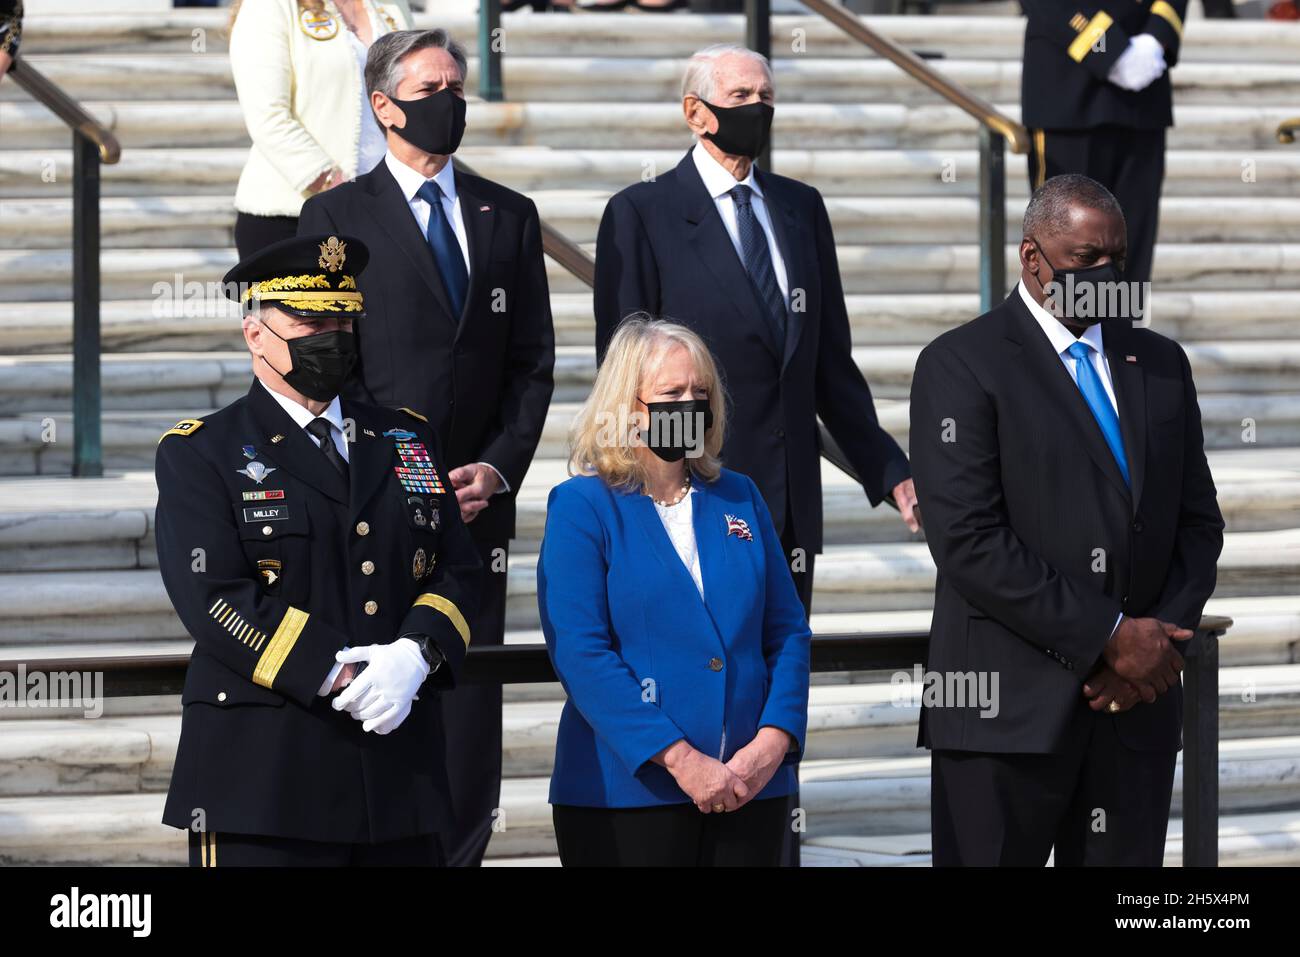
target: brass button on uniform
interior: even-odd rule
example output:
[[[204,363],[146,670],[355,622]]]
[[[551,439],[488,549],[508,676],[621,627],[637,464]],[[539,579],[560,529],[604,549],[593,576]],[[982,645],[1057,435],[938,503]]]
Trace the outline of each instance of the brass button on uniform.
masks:
[[[723,663],[721,659],[714,657],[709,660],[708,665],[709,669],[715,672],[721,671],[723,667]]]
[[[369,534],[370,528],[369,524],[364,521],[359,521],[356,526],[356,533],[360,536],[365,536]]]
[[[378,609],[378,603],[373,600],[368,600],[364,606],[364,610],[367,615],[373,615],[377,613]]]
[[[217,700],[220,702],[224,702],[227,698],[227,694],[223,691],[217,695]]]
[[[369,576],[375,571],[375,566],[373,562],[369,560],[365,560],[361,565],[362,574]]]

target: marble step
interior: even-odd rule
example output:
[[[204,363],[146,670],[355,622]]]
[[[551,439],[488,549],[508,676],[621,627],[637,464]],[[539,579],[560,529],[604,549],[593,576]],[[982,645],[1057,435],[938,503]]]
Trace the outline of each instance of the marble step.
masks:
[[[101,304],[101,330],[104,352],[211,351],[242,351],[244,347],[237,307],[225,300],[189,293],[171,282],[152,299],[105,300]],[[1188,344],[1197,340],[1235,341],[1288,339],[1294,332],[1294,297],[1286,291],[1262,290],[1160,290],[1154,301],[1152,329]],[[941,333],[980,314],[977,293],[851,293],[845,297],[854,345],[924,345]],[[68,353],[71,347],[71,303],[66,301],[0,301],[0,353]],[[551,301],[557,341],[562,346],[592,346],[594,333],[590,292],[552,292]]]
[[[159,792],[0,797],[0,864],[182,864],[186,852],[182,834],[159,823],[164,796]],[[801,803],[807,814],[808,838],[920,834],[928,828],[929,758],[923,751],[914,756],[876,759],[824,759],[804,762],[801,769]],[[1300,771],[1300,739],[1293,737],[1223,741],[1220,754],[1221,807],[1232,819],[1249,810],[1272,815],[1293,813],[1300,797],[1295,781]],[[545,776],[504,780],[499,818],[505,827],[493,835],[487,854],[493,858],[556,854]],[[1175,778],[1174,815],[1181,812],[1181,776]],[[1300,846],[1300,833],[1291,833],[1292,842]]]
[[[1228,449],[1251,445],[1264,449],[1300,445],[1300,393],[1209,394],[1199,396],[1207,449]],[[33,410],[12,418],[0,418],[0,475],[66,475],[71,471],[74,431],[71,413]],[[158,438],[181,418],[205,415],[212,408],[192,405],[161,412],[106,411],[101,416],[104,467],[114,470],[152,469]],[[559,401],[551,403],[537,452],[540,458],[567,458],[568,428],[579,404]],[[880,422],[906,449],[909,411],[905,399],[879,398],[875,403]]]
[[[1274,242],[1159,243],[1154,255],[1154,284],[1158,291],[1286,290],[1291,296],[1300,284],[1300,243]],[[968,293],[978,290],[979,251],[974,233],[968,243],[908,244],[839,244],[836,249],[845,293]],[[233,248],[179,248],[171,250],[121,247],[101,250],[101,295],[104,300],[125,299],[194,302],[204,311],[226,306],[199,305],[202,299],[221,299],[220,279],[237,260]],[[72,261],[70,249],[50,250],[0,250],[0,273],[12,277],[0,290],[0,302],[55,301],[70,299]],[[548,257],[546,267],[549,289],[554,293],[579,293],[589,288]],[[1018,243],[1004,247],[1008,282],[1019,276]],[[1160,310],[1159,296],[1153,299],[1153,312]],[[594,244],[583,245],[594,256]]]
[[[110,98],[128,101],[235,99],[236,94],[228,54],[150,53],[95,52],[75,55],[35,53],[26,59],[77,100]],[[506,100],[538,102],[674,102],[679,100],[684,60],[680,57],[576,55],[557,49],[551,55],[507,56],[504,71]],[[818,102],[841,103],[886,102],[913,105],[942,103],[942,99],[889,62],[876,58],[827,57],[814,48],[794,59],[776,58],[775,85],[780,104]],[[1290,105],[1300,78],[1300,64],[1259,62],[1185,63],[1171,73],[1178,105]],[[945,58],[932,63],[945,77],[986,100],[1013,102],[1020,97],[1021,64],[1018,57],[1005,60]],[[466,89],[478,90],[480,60],[470,57]],[[22,90],[0,86],[0,101],[24,98]]]
[[[829,197],[827,206],[838,244],[960,244],[978,235],[980,203],[976,197]],[[235,214],[231,201],[225,196],[157,196],[149,197],[111,197],[101,201],[101,234],[105,248],[228,248],[232,242]],[[1234,242],[1300,242],[1300,199],[1244,195],[1221,197],[1168,197],[1161,203],[1160,242],[1167,244]],[[0,199],[0,250],[66,249],[70,246],[72,199],[64,198]],[[531,193],[543,218],[571,240],[586,245],[594,244],[609,193],[592,189],[548,189]],[[1006,202],[1006,242],[1017,244],[1022,234],[1023,198],[1015,197]]]
[[[604,103],[473,103],[464,141],[466,146],[538,145],[664,149],[668,144],[690,145],[678,101],[658,103],[621,103],[615,111]],[[806,148],[972,148],[977,122],[952,105],[862,104],[790,104],[782,107],[772,131],[773,143],[795,142]],[[173,100],[162,102],[117,99],[83,101],[84,109],[114,132],[124,148],[180,146],[196,148],[246,147],[249,138],[237,100]],[[1284,149],[1275,139],[1277,124],[1293,115],[1293,106],[1264,104],[1179,106],[1178,125],[1169,131],[1167,143],[1173,149],[1238,149],[1263,152]],[[6,146],[19,149],[66,148],[68,133],[63,123],[38,104],[25,100],[0,102],[0,128],[6,129]],[[1015,102],[999,101],[993,104],[1011,118],[1020,117]]]
[[[710,43],[733,42],[744,33],[742,15],[678,15],[657,18],[637,17],[634,26],[623,17],[539,17],[524,13],[503,15],[502,24],[510,39],[505,59],[507,75],[511,58],[564,55],[594,57],[682,57]],[[98,15],[70,17],[30,15],[24,22],[24,45],[29,54],[170,52],[207,55],[225,52],[228,10],[179,9],[148,16],[110,11]],[[864,23],[898,43],[925,54],[957,59],[1020,59],[1025,24],[1019,16],[863,16]],[[1189,30],[1180,52],[1180,63],[1263,62],[1294,63],[1300,55],[1300,38],[1269,21],[1197,19],[1195,30]],[[816,15],[773,15],[773,37],[800,37],[818,57],[872,58],[868,50]],[[477,49],[477,18],[434,9],[414,15],[416,27],[445,27],[472,52]]]
[[[62,572],[18,571],[0,575],[0,647],[103,641],[181,639],[186,634],[171,608],[156,568]],[[817,559],[814,608],[820,612],[905,611],[931,607],[935,572],[926,544],[919,542],[829,546]],[[1232,599],[1300,595],[1300,527],[1273,531],[1228,533],[1218,568],[1217,598]],[[535,553],[515,552],[509,565],[506,622],[510,629],[538,629]]]
[[[36,719],[8,723],[0,737],[0,797],[165,791],[172,773],[181,723],[178,709],[164,714],[88,718]],[[810,761],[856,761],[868,754],[876,758],[916,758],[919,685],[900,675],[897,682],[882,676],[872,683],[820,685],[811,688],[806,758]],[[1220,734],[1224,741],[1271,739],[1293,733],[1300,718],[1300,665],[1225,667],[1220,674]],[[551,775],[562,700],[506,702],[503,711],[503,775],[509,779]]]
[[[803,149],[775,143],[774,170],[812,185],[828,197],[903,196],[922,195],[945,199],[978,197],[978,153],[970,143],[951,149]],[[641,178],[647,169],[664,170],[677,165],[687,147],[684,143],[672,148],[622,149],[557,148],[525,145],[493,146],[465,145],[457,154],[481,174],[531,195],[544,190],[583,189],[612,193]],[[104,197],[233,196],[247,153],[244,147],[192,148],[180,145],[172,148],[134,147],[124,152],[120,163],[102,168],[102,189]],[[1300,178],[1300,152],[1280,150],[1243,155],[1241,150],[1174,149],[1166,152],[1165,197],[1211,196],[1253,198],[1293,195]],[[38,150],[0,148],[0,197],[62,197],[70,194],[71,152],[62,145]],[[1008,195],[1022,199],[1028,198],[1027,161],[1023,155],[1006,155]]]
[[[199,405],[220,408],[247,392],[252,376],[247,352],[216,353],[143,353],[104,355],[101,365],[103,408],[108,411],[160,411]],[[1197,342],[1185,344],[1199,394],[1284,392],[1294,386],[1300,373],[1300,339],[1250,342]],[[71,410],[72,364],[68,356],[0,355],[0,415],[13,416]],[[905,399],[909,394],[919,346],[878,346],[855,347],[853,357],[879,399]],[[554,402],[582,402],[590,392],[596,375],[595,351],[589,346],[559,346],[556,353]]]

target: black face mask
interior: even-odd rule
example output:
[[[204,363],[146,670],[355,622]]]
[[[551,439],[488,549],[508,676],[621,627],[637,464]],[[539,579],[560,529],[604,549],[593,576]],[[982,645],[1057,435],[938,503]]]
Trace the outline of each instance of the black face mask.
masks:
[[[354,333],[340,330],[329,331],[286,340],[264,322],[262,326],[287,343],[292,365],[290,372],[282,373],[267,361],[268,366],[278,373],[288,385],[307,398],[316,401],[329,401],[336,397],[356,362],[356,343]]]
[[[702,449],[704,434],[713,426],[713,414],[707,400],[692,399],[679,401],[644,403],[649,413],[649,428],[642,432],[642,440],[648,448],[664,461],[673,462],[681,460],[689,450]]]
[[[714,133],[703,133],[704,137],[713,141],[724,153],[755,158],[766,148],[775,109],[766,103],[756,102],[729,108],[720,107],[702,100],[718,119],[718,131]]]
[[[1045,285],[1039,280],[1040,287],[1046,292],[1046,287],[1057,283],[1060,295],[1052,296],[1055,317],[1077,326],[1089,326],[1104,321],[1129,321],[1142,318],[1142,304],[1134,301],[1128,315],[1109,315],[1107,307],[1112,298],[1105,291],[1107,286],[1115,287],[1123,281],[1123,269],[1113,261],[1092,266],[1069,269],[1059,269],[1050,262],[1038,241],[1033,239],[1043,260],[1052,271],[1052,280]],[[1123,302],[1128,302],[1129,295],[1126,291]]]
[[[444,89],[427,97],[411,100],[388,99],[404,112],[406,120],[404,127],[390,127],[394,132],[424,152],[439,155],[449,155],[456,151],[464,134],[467,104],[465,100],[449,89]]]

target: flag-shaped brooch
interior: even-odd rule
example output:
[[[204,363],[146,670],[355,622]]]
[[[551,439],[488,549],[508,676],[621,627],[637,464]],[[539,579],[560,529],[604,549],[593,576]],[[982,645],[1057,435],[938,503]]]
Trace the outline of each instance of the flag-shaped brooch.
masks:
[[[744,541],[753,541],[753,537],[748,525],[743,519],[726,513],[725,518],[727,525],[727,537],[734,535]]]

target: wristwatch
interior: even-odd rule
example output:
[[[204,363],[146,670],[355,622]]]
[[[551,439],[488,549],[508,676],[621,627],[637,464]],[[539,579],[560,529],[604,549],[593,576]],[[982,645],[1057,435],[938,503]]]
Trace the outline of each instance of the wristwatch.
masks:
[[[435,673],[445,660],[444,656],[430,637],[422,633],[407,633],[399,636],[399,640],[405,638],[412,640],[419,648],[424,659],[429,666],[429,675]]]

